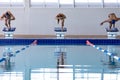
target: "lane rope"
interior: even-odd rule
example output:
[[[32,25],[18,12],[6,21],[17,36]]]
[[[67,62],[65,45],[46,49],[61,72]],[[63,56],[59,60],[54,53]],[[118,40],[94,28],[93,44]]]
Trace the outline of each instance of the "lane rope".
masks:
[[[89,41],[87,39],[86,44],[87,45],[88,45],[94,48],[95,48],[100,51],[108,55],[109,56],[113,57],[115,59],[120,62],[120,58],[117,56],[113,54],[115,53],[112,53],[104,49],[102,49],[102,48],[95,45]]]
[[[8,57],[12,57],[21,52],[25,50],[31,46],[37,45],[37,40],[34,40],[30,45],[26,45],[26,46],[20,49],[15,51],[16,52],[8,52],[5,56],[4,54],[3,58],[0,59],[0,63],[1,62],[5,61]]]

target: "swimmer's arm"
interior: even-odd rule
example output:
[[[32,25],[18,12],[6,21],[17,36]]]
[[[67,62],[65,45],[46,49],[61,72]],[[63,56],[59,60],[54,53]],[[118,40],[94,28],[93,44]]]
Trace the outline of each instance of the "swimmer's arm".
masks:
[[[120,20],[120,18],[116,19],[119,20]]]
[[[4,20],[3,19],[5,15],[3,14],[0,18],[0,20]]]
[[[100,25],[102,25],[107,22],[110,22],[109,18],[108,20],[106,20],[100,23]]]
[[[14,19],[15,21],[15,16],[13,15],[11,15],[13,21]]]
[[[11,16],[12,20],[15,20],[15,16],[9,11],[8,12]]]

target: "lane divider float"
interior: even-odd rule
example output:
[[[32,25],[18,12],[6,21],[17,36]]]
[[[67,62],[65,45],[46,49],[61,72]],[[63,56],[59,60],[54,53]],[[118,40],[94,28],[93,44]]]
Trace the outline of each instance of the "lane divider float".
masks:
[[[16,55],[15,54],[21,53],[20,52],[25,50],[31,46],[37,45],[37,40],[34,40],[31,44],[24,47],[20,49],[15,51],[16,52],[9,53],[8,51],[8,54],[4,57],[0,59],[0,63],[1,62],[5,61],[8,57],[12,57]]]
[[[115,59],[120,62],[120,58],[117,56],[113,54],[115,53],[112,53],[104,49],[102,49],[102,48],[95,45],[89,41],[87,39],[86,44],[87,45],[88,45],[94,48],[95,48],[100,51],[108,55],[109,56],[113,57]]]

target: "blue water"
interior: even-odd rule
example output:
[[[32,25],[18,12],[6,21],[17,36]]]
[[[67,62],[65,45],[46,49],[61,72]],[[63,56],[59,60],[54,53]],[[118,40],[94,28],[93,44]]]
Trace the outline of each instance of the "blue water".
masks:
[[[0,64],[0,80],[17,80],[15,79],[22,80],[67,80],[65,79],[74,80],[119,80],[120,76],[120,61],[117,60],[112,57],[110,57],[105,53],[90,46],[82,45],[30,45],[29,47],[25,45],[12,45],[6,46],[8,45],[4,46],[0,46],[0,58],[4,58],[3,57],[7,58],[6,52],[12,52],[10,53],[14,55],[11,57],[10,58],[10,68],[8,64],[6,65],[5,61],[1,61]],[[118,45],[96,45],[103,49],[107,50],[112,53],[119,57],[120,57],[120,46]]]

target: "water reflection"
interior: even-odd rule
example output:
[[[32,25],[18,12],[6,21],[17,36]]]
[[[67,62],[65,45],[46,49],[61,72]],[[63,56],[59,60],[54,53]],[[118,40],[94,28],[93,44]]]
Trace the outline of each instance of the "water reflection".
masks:
[[[55,52],[54,53],[57,58],[57,80],[60,80],[60,72],[62,71],[62,68],[65,68],[64,64],[65,65],[66,52],[66,48],[62,46],[58,46],[55,48]],[[63,69],[63,71],[64,70],[66,69]]]
[[[8,61],[3,60],[5,61],[1,62],[2,66],[2,70],[4,66],[4,72],[0,74],[0,80],[18,80],[19,77],[19,80],[42,80],[67,80],[65,79],[72,80],[119,80],[120,76],[120,74],[119,61],[118,61],[112,57],[105,54],[104,53],[89,46],[70,46],[72,45],[66,46],[58,46],[54,45],[56,46],[34,46],[30,47],[24,51],[23,51],[24,48],[20,49],[22,47],[20,46],[15,46],[14,49],[15,50],[18,52],[20,52],[18,49],[22,50],[21,52],[19,55],[14,56],[13,52],[17,52],[16,51],[13,51],[13,48],[4,48],[3,51],[2,57],[6,58],[7,60]],[[102,46],[102,48],[108,50],[108,51],[113,53],[117,56],[120,56],[119,49],[119,47],[113,46]],[[4,79],[7,77],[9,77],[8,79]],[[15,63],[14,65],[11,63]],[[99,60],[103,59],[102,60],[102,61]],[[113,63],[115,64],[110,64]],[[7,58],[8,56],[8,60]],[[14,74],[13,72],[14,70]]]
[[[31,80],[40,80],[38,79],[45,80],[66,80],[64,79],[73,80],[118,80],[120,77],[120,69],[118,67],[118,61],[116,61],[113,57],[106,55],[108,54],[104,54],[101,52],[97,51],[95,52],[99,52],[97,53],[91,51],[93,50],[90,49],[91,52],[89,53],[86,53],[86,51],[89,52],[89,51],[88,47],[84,46],[80,47],[78,45],[77,49],[76,47],[74,47],[70,48],[72,47],[60,46],[56,46],[55,48],[54,55],[56,59],[56,68],[55,66],[53,67],[42,68],[32,69],[31,72]],[[99,55],[98,53],[100,53],[103,57],[102,58],[103,61],[102,62],[104,65],[98,64],[100,65],[93,64],[95,65],[89,65],[85,64],[87,65],[76,64],[70,65],[69,63],[69,59],[73,59],[74,62],[73,56],[71,56],[71,54],[75,53],[74,48],[75,48],[76,52],[78,52],[79,56],[83,53],[82,50],[83,52],[84,50],[84,54],[88,54],[86,56],[81,55],[83,56],[82,57],[90,56],[89,54],[92,53],[93,56],[93,53],[97,54],[97,56]],[[118,50],[117,52],[116,47],[112,46],[107,46],[107,50],[110,52],[114,53],[114,55],[118,55]],[[80,59],[78,59],[78,61],[82,60],[84,64],[84,60]],[[101,63],[101,62],[97,62],[96,60],[96,63]],[[72,51],[74,52],[69,52],[69,50]],[[94,58],[94,62],[96,59],[97,58]],[[70,50],[71,48],[73,50]],[[87,60],[86,58],[85,60]],[[117,67],[116,65],[117,63]]]
[[[66,57],[67,52],[66,54],[66,48],[62,46],[58,46],[55,48],[55,52],[54,53],[57,58],[57,68],[64,68]]]
[[[3,51],[3,54],[1,55],[3,55],[0,61],[2,64],[1,63],[1,68],[3,68],[3,71],[11,71],[15,65],[15,63],[13,59],[14,59],[14,54],[11,47],[5,47]]]
[[[107,55],[103,55],[105,56],[104,59],[103,64],[108,66],[108,68],[113,69],[120,68],[120,64],[119,60],[115,58],[115,56],[119,57],[120,54],[117,46],[112,45],[108,45],[106,50],[107,50],[108,53],[110,53],[110,55],[108,55],[105,53]],[[106,58],[105,59],[105,57],[106,57]]]
[[[113,56],[117,56],[117,54],[118,54],[116,49],[115,46],[108,46],[108,49],[107,47],[108,52],[112,53],[111,57],[110,55],[109,58],[109,65],[114,65],[118,62],[116,61],[115,60],[113,57]]]

